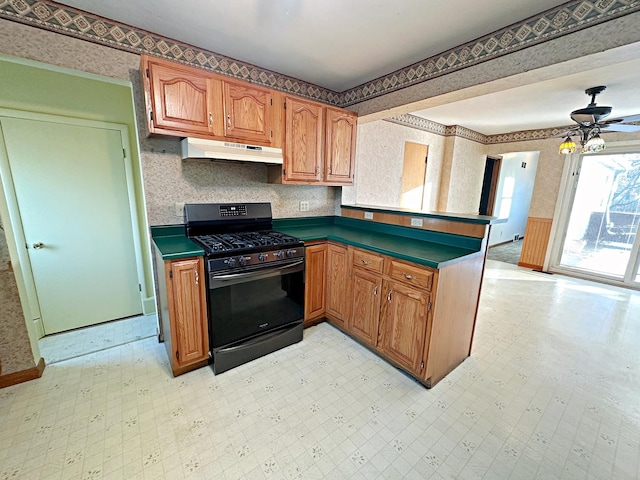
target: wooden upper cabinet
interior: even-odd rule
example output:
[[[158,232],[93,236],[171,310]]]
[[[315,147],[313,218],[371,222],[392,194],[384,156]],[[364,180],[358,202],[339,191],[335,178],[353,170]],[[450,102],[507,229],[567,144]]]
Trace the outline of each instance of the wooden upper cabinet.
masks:
[[[286,181],[313,182],[320,182],[323,169],[323,144],[324,110],[321,105],[291,97],[286,97],[285,132],[285,160],[283,176]]]
[[[329,185],[353,185],[357,124],[357,115],[352,112],[293,97],[286,96],[285,145],[285,161],[281,178],[275,175],[269,179],[277,183],[315,183]]]
[[[353,112],[297,97],[264,87],[214,74],[201,69],[142,54],[141,61],[149,133],[185,137],[195,137],[284,148],[284,165],[271,165],[268,170],[269,183],[283,183],[334,185],[353,185],[357,128],[357,115]]]
[[[349,270],[347,248],[337,245],[329,244],[327,248],[327,278],[326,301],[326,312],[334,322],[338,323],[339,326],[344,327],[349,315],[349,278],[348,274]]]
[[[422,367],[423,353],[427,328],[429,294],[398,282],[383,280],[383,294],[378,335],[378,347],[391,359],[404,368],[418,375]]]
[[[145,85],[145,92],[147,99],[148,128],[150,133],[175,134],[188,134],[211,135],[213,131],[213,119],[211,86],[205,72],[192,68],[172,63],[168,65],[163,61],[143,56],[142,63],[143,73],[147,78]]]
[[[325,182],[338,183],[353,184],[356,143],[357,115],[352,112],[326,107],[325,159]]]
[[[271,143],[272,126],[272,95],[270,90],[238,82],[224,81],[224,114],[225,136],[248,142],[267,144]]]

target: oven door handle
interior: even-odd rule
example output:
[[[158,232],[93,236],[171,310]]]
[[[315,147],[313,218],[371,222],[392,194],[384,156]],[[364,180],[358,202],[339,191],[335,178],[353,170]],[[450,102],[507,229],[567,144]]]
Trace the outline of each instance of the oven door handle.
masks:
[[[248,272],[220,275],[211,275],[210,280],[210,288],[216,288],[223,285],[214,285],[217,283],[223,283],[228,284],[232,282],[235,283],[242,283],[242,281],[252,281],[295,272],[303,270],[304,259],[296,262],[285,265],[280,265],[271,269],[255,270]]]

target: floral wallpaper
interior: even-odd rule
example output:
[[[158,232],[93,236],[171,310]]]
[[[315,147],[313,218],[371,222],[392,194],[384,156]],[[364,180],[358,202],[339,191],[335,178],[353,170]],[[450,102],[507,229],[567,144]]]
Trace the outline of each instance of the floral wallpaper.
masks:
[[[434,209],[439,193],[440,172],[444,151],[445,137],[432,133],[385,121],[376,121],[359,125],[356,152],[356,178],[355,187],[342,187],[342,202],[352,204],[357,203],[384,206],[396,206],[400,205],[403,158],[405,141],[428,145],[428,163],[425,187],[425,204],[428,209]]]
[[[18,291],[15,276],[12,268],[4,231],[0,226],[0,351],[1,375],[10,374],[34,367],[35,365]]]

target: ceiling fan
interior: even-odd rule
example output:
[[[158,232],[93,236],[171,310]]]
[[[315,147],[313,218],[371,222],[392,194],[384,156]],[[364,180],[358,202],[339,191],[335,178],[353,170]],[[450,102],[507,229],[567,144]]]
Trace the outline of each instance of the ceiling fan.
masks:
[[[607,106],[598,106],[595,100],[597,95],[605,90],[607,86],[597,86],[586,89],[585,93],[592,98],[587,107],[572,111],[570,116],[577,125],[561,135],[566,136],[565,141],[561,144],[559,152],[564,154],[573,153],[576,149],[576,143],[570,138],[576,134],[582,147],[582,153],[594,153],[605,149],[605,141],[600,137],[600,133],[613,132],[633,132],[640,131],[640,125],[630,125],[629,123],[640,121],[640,114],[636,115],[605,120],[611,113],[613,107]]]

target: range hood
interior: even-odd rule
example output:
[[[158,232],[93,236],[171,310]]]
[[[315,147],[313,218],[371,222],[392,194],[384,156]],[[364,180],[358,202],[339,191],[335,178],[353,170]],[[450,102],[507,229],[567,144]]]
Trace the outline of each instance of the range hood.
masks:
[[[184,138],[181,142],[182,159],[190,159],[203,158],[273,164],[283,164],[283,156],[282,149],[278,148],[250,145],[223,141],[193,138]]]

